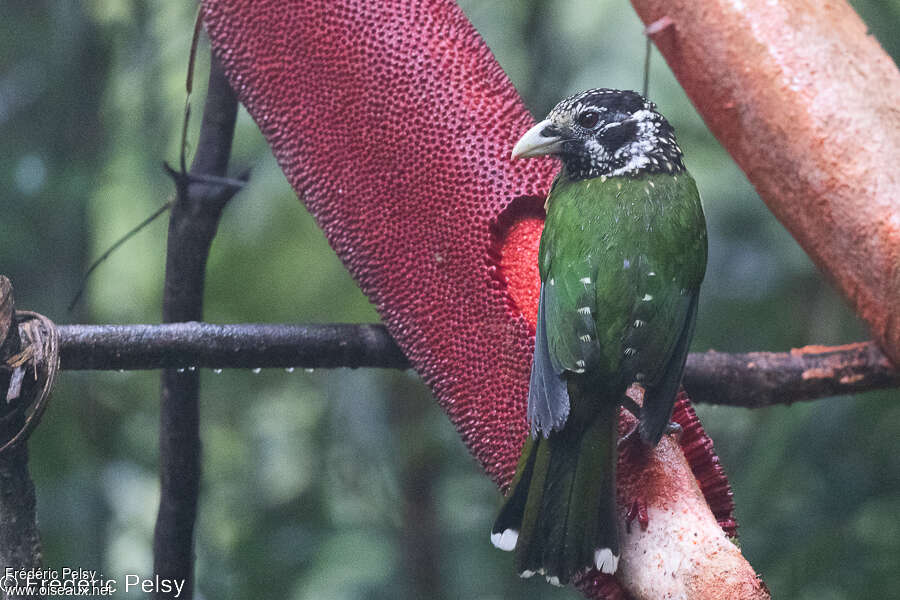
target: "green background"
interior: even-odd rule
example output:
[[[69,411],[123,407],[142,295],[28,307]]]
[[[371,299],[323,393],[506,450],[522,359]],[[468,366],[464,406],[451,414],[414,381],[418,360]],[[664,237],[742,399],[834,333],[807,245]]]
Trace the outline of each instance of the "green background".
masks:
[[[371,370],[307,371],[204,371],[202,398],[204,474],[197,541],[198,597],[322,599],[365,598],[577,598],[576,593],[517,578],[510,555],[492,549],[487,536],[499,499],[416,374]],[[65,311],[89,262],[167,199],[173,189],[160,164],[176,161],[187,57],[196,7],[178,0],[79,2],[5,0],[0,6],[0,270],[14,282],[19,307],[44,312],[59,323],[150,323],[159,321],[166,231],[165,218],[141,232],[97,271],[76,311]],[[896,390],[760,410],[698,406],[734,488],[742,549],[779,599],[898,598],[900,542],[900,395]],[[64,372],[31,448],[46,566],[100,569],[108,578],[151,571],[151,542],[157,498],[158,372]],[[780,351],[810,343],[836,344],[868,338],[864,327],[768,210],[704,125],[658,55],[654,57],[650,94],[674,125],[704,198],[710,231],[710,260],[693,349]],[[251,184],[228,206],[211,252],[205,316],[213,322],[370,322],[378,319],[289,187],[255,126],[243,110],[239,117],[232,165],[252,168]],[[640,89],[644,46],[641,25],[626,0],[466,2],[462,5],[538,118],[566,94],[597,86]],[[858,0],[854,5],[895,60],[900,52],[900,1]],[[204,44],[198,59],[196,111],[199,115],[209,57]]]

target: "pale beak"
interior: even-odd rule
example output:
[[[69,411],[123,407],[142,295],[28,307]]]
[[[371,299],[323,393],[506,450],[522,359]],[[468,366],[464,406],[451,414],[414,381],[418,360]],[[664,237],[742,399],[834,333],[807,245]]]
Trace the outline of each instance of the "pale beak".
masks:
[[[548,119],[538,123],[530,129],[521,137],[512,150],[511,159],[533,157],[551,154],[556,152],[564,140],[559,134],[559,129]]]

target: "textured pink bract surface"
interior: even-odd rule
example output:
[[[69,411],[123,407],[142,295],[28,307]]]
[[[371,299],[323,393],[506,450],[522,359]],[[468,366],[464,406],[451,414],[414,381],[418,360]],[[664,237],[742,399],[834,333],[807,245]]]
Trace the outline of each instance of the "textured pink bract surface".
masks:
[[[379,2],[356,0],[316,1],[204,0],[204,20],[214,48],[240,98],[265,135],[287,177],[411,361],[429,385],[468,446],[490,476],[503,488],[511,480],[526,431],[525,409],[532,351],[538,283],[536,253],[543,216],[542,204],[558,165],[552,160],[509,161],[510,150],[519,136],[534,123],[517,93],[461,10],[448,0]],[[591,593],[623,597],[611,577],[597,580],[595,574],[582,584]],[[714,471],[717,466],[698,424],[686,437]],[[722,477],[728,511],[716,515],[722,523],[730,519],[730,492]]]
[[[492,224],[512,199],[523,195],[545,195],[556,167],[552,160],[509,162],[509,152],[516,140],[533,122],[515,90],[461,10],[452,2],[303,2],[233,0],[204,2],[204,22],[232,83],[269,142],[282,169],[414,365],[427,382],[476,457],[498,484],[510,480],[526,429],[524,412],[533,333],[530,323],[511,311],[508,295],[487,250],[493,243]]]

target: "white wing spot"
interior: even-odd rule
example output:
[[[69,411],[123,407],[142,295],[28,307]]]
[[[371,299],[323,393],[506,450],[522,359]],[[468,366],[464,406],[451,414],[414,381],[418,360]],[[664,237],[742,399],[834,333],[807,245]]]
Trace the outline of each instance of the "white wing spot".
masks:
[[[590,315],[591,313],[591,308],[588,306],[584,306],[577,309],[577,312],[583,315]]]
[[[650,294],[645,294],[642,299],[642,301],[647,302],[649,302],[653,300],[653,296]]]
[[[629,347],[625,349],[624,354],[627,357],[631,357],[637,354],[637,350],[635,348]]]
[[[640,319],[636,319],[633,323],[633,328],[638,328],[642,327],[645,323],[646,322]]]
[[[580,279],[580,282],[586,285],[592,284],[591,283],[591,278],[589,277],[584,277]]]
[[[656,276],[656,275],[655,271],[651,271],[647,273],[647,276],[650,277]]]
[[[583,370],[586,365],[584,360],[577,360],[575,364],[577,364],[575,365]]]
[[[549,285],[554,286],[555,284],[555,279],[553,278],[552,277],[549,281]]]
[[[613,554],[610,548],[600,548],[595,550],[594,559],[595,566],[600,572],[608,574],[614,574],[617,569],[619,558],[619,556]]]
[[[583,342],[587,343],[591,342],[592,337],[588,334],[587,334],[580,336],[579,340],[580,339]]]
[[[490,537],[493,545],[499,549],[505,551],[512,551],[515,547],[518,539],[519,531],[511,529],[507,529],[500,533],[492,533]]]

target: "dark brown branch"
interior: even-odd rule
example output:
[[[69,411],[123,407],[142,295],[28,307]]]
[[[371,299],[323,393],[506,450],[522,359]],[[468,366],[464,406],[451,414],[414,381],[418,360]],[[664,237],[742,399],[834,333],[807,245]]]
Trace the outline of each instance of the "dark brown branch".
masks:
[[[40,541],[35,514],[36,499],[34,486],[29,474],[27,445],[23,443],[0,455],[0,566],[18,569],[39,568],[42,562]],[[14,303],[11,286],[5,277],[0,276],[0,364],[5,364],[7,358],[20,351],[21,343],[14,314]],[[9,370],[0,368],[0,445],[13,438],[21,429],[26,419],[25,408],[20,402],[8,403],[6,391],[11,379]],[[33,384],[30,377],[25,377],[26,385]],[[29,395],[25,392],[18,397]]]
[[[325,368],[348,367],[409,368],[410,364],[383,325],[311,325],[263,324],[217,325],[205,323],[181,323],[168,325],[92,326],[78,325],[61,326],[62,369],[81,369],[232,368]],[[684,385],[695,402],[751,407],[757,407],[900,386],[900,373],[894,370],[875,344],[868,342],[836,347],[809,347],[787,353],[760,352],[741,354],[711,352],[690,354],[685,371]]]
[[[192,322],[160,325],[72,325],[60,327],[62,350],[62,368],[70,370],[98,370],[178,368],[317,368],[358,367],[409,368],[408,360],[383,325],[356,325],[346,324],[324,325],[256,324],[219,325]]]
[[[900,371],[895,370],[887,358],[873,341],[833,347],[809,346],[786,353],[756,352],[741,354],[731,354],[712,351],[690,355],[685,370],[684,385],[693,401],[754,408],[777,404],[789,404],[794,402],[900,386]]]
[[[207,176],[224,177],[229,159],[237,110],[237,101],[216,59],[212,59],[208,88],[196,154],[189,173],[171,173],[175,181],[176,193],[169,226],[162,320],[168,323],[202,320],[202,307],[207,257],[224,207],[237,190],[234,186],[216,184],[198,180]],[[182,598],[193,598],[194,532],[200,481],[199,394],[199,374],[194,371],[169,369],[162,373],[160,417],[160,460],[161,498],[154,535],[154,573],[162,578],[185,582]],[[171,594],[157,593],[156,598],[168,598]]]

